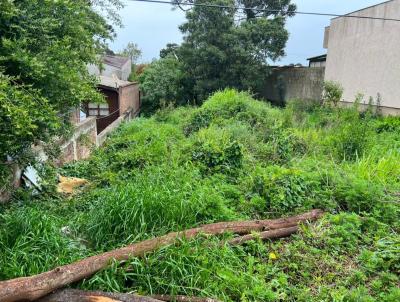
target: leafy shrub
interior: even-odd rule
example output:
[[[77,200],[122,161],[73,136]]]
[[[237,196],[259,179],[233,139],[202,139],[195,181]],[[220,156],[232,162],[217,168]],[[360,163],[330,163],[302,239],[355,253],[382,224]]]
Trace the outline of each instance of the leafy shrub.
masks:
[[[376,130],[378,133],[387,132],[391,132],[400,131],[400,118],[398,117],[387,117],[380,119],[376,124]]]
[[[300,171],[289,169],[281,168],[277,166],[272,166],[257,173],[253,179],[252,193],[255,193],[263,199],[264,204],[263,211],[265,212],[283,215],[288,212],[292,212],[299,208],[306,209],[312,205],[313,195],[313,189],[314,181],[305,178]]]
[[[356,108],[341,111],[342,114],[338,120],[339,125],[332,129],[331,143],[333,146],[334,155],[340,159],[349,160],[354,160],[363,156],[363,154],[367,149],[368,145],[373,137],[373,134],[370,119],[368,116],[361,118]]]
[[[333,81],[325,81],[323,85],[323,102],[326,104],[337,106],[337,105],[341,99],[343,94],[343,88],[340,84]]]
[[[153,62],[148,66],[147,66],[139,77],[140,88],[143,93],[142,98],[141,110],[145,115],[149,115],[164,107],[170,103],[175,104],[184,104],[187,100],[185,99],[184,92],[181,81],[183,76],[183,71],[181,70],[180,63],[173,57],[167,57]]]
[[[168,162],[178,162],[181,155],[179,151],[180,147],[178,143],[183,136],[179,128],[172,125],[165,124],[161,125],[152,119],[148,120],[141,119],[132,124],[126,124],[119,128],[117,133],[114,134],[113,139],[107,141],[101,149],[96,150],[89,160],[65,165],[61,172],[67,175],[86,178],[97,181],[104,185],[110,184],[113,179],[122,179],[127,177],[136,169],[142,169],[147,166],[161,164],[168,158]],[[142,131],[145,127],[146,131]]]
[[[203,128],[210,126],[213,117],[211,112],[204,110],[200,110],[195,111],[194,113],[191,117],[188,124],[185,126],[184,131],[185,135],[188,136],[193,133],[198,131]]]
[[[242,161],[243,157],[242,146],[235,140],[231,136],[226,130],[214,127],[201,130],[196,136],[196,140],[193,146],[192,155],[192,160],[201,164],[202,169],[209,172],[219,172],[226,173],[233,172],[242,166]]]
[[[266,131],[264,141],[268,146],[265,151],[267,152],[266,156],[272,163],[277,164],[287,164],[294,156],[298,155],[302,155],[306,152],[307,146],[303,140],[297,136],[289,129],[275,126]]]
[[[189,122],[186,126],[187,134],[198,131],[201,128],[206,127],[213,123],[220,125],[228,125],[234,121],[239,121],[256,128],[261,127],[264,129],[271,125],[273,125],[280,115],[279,110],[271,108],[270,106],[262,102],[254,100],[248,93],[240,92],[230,89],[226,89],[212,95],[199,109],[194,112]]]
[[[15,79],[5,76],[0,68],[0,126],[2,130],[0,134],[0,161],[5,162],[7,154],[15,159],[13,160],[23,159],[29,153],[31,145],[40,140],[48,143],[53,135],[58,134],[61,128],[61,124],[54,106],[50,104],[49,100],[43,97],[37,96],[38,91],[33,89],[29,86],[19,85],[14,84]],[[40,106],[40,110],[36,109]]]

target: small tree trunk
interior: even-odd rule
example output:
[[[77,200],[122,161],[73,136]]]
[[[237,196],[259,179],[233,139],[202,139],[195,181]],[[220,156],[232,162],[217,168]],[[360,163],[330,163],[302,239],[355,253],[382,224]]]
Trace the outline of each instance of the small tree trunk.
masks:
[[[298,226],[294,226],[294,227],[285,228],[274,230],[267,231],[259,233],[251,234],[235,238],[227,242],[231,245],[239,245],[243,244],[248,241],[250,241],[258,238],[262,240],[273,239],[287,237],[298,231]]]

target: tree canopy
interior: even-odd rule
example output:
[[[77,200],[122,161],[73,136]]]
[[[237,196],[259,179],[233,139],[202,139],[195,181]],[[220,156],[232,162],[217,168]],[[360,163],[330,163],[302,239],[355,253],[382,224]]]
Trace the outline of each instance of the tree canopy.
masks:
[[[184,36],[184,40],[177,52],[183,68],[192,83],[191,89],[197,101],[205,99],[211,92],[228,87],[232,87],[242,90],[258,91],[268,73],[268,63],[275,61],[284,56],[284,49],[289,36],[285,26],[286,18],[294,14],[296,7],[290,0],[216,0],[212,4],[226,6],[221,8],[217,7],[195,6],[186,11],[186,22],[179,27]],[[200,5],[209,3],[209,0],[187,0],[187,2]],[[171,46],[164,51],[171,50]]]
[[[139,47],[136,43],[130,42],[129,42],[125,48],[119,53],[120,55],[125,56],[130,58],[133,65],[137,63],[137,60],[141,57],[142,53],[141,49]]]
[[[71,1],[67,0],[49,1],[30,0],[12,1],[0,2],[0,127],[2,135],[0,141],[1,161],[5,160],[6,155],[12,156],[15,161],[21,158],[31,145],[39,141],[46,141],[53,134],[61,135],[62,124],[68,121],[68,115],[72,108],[87,100],[100,100],[101,96],[96,89],[96,79],[88,75],[87,64],[96,62],[98,55],[103,52],[107,39],[113,38],[113,28],[98,8],[105,8],[110,15],[120,4],[119,0],[107,0],[95,1],[79,0]]]
[[[184,89],[182,85],[184,81],[184,74],[180,67],[179,61],[174,57],[169,55],[162,59],[151,63],[143,72],[139,77],[141,84],[141,90],[143,93],[141,107],[141,112],[145,114],[150,114],[162,107],[171,103],[177,104],[184,94]]]

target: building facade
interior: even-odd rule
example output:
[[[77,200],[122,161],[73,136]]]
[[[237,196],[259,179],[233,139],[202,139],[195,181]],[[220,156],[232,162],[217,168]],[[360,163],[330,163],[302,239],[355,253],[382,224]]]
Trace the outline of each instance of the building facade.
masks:
[[[314,57],[312,57],[307,59],[309,62],[309,66],[310,68],[321,67],[325,67],[326,65],[326,60],[327,56],[326,54]]]
[[[98,88],[105,97],[107,103],[98,103],[88,102],[85,106],[85,112],[88,117],[96,117],[97,129],[97,133],[100,133],[121,116],[132,114],[134,116],[138,115],[140,108],[140,96],[138,83],[134,82],[130,82],[104,76],[100,76],[100,83]]]
[[[325,29],[324,47],[328,49],[325,74],[325,80],[336,81],[344,87],[343,103],[353,103],[357,94],[363,94],[365,103],[368,103],[369,98],[380,99],[381,110],[387,114],[400,114],[400,22],[396,21],[358,18],[340,17],[331,20],[331,25]],[[400,19],[400,0],[392,0],[348,14],[350,16],[356,16],[392,19]]]
[[[102,58],[102,62],[101,66],[97,66],[93,64],[88,65],[88,70],[90,74],[99,76],[116,77],[121,80],[127,81],[132,71],[132,62],[128,57],[124,57],[112,55],[104,55]]]

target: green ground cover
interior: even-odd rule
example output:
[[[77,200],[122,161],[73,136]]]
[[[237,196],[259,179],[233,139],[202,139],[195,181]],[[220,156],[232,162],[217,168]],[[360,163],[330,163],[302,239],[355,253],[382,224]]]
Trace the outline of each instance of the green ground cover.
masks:
[[[14,203],[0,209],[0,280],[35,274],[84,257],[173,231],[217,221],[282,217],[319,207],[329,213],[315,224],[302,226],[300,233],[289,238],[270,242],[255,241],[240,247],[221,246],[221,238],[200,238],[161,249],[142,258],[134,258],[124,263],[115,263],[109,268],[73,286],[78,288],[150,294],[179,294],[212,297],[227,301],[400,301],[400,214],[400,123],[398,118],[375,117],[372,111],[359,114],[356,108],[341,109],[295,101],[283,109],[275,108],[251,98],[248,94],[227,90],[215,94],[200,107],[166,108],[150,118],[141,118],[121,126],[105,146],[95,151],[90,159],[65,166],[56,172],[65,175],[88,178],[92,184],[74,197],[61,197],[51,192],[51,180],[48,193],[34,199],[20,194]]]

